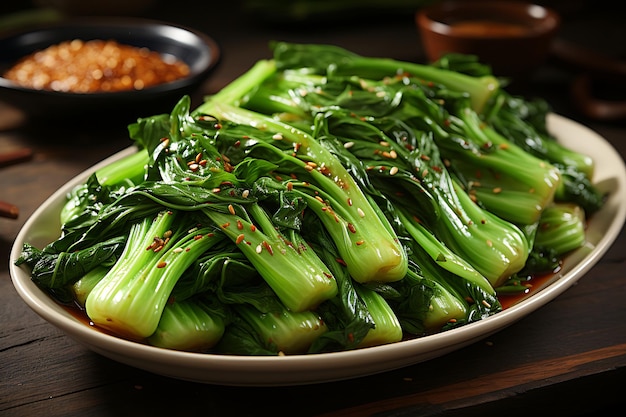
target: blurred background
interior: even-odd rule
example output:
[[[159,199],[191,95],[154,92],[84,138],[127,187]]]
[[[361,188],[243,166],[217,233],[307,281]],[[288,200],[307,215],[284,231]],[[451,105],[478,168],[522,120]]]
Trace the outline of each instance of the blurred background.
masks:
[[[300,41],[314,39],[320,43],[333,43],[337,33],[361,40],[355,52],[367,55],[372,44],[381,46],[377,36],[379,30],[396,30],[399,45],[388,48],[392,58],[424,63],[426,59],[415,24],[415,11],[438,0],[236,0],[203,4],[188,0],[117,0],[94,2],[75,0],[33,0],[17,2],[3,2],[0,6],[0,36],[17,29],[74,16],[131,16],[151,18],[187,26],[204,32],[216,40],[223,50],[219,66],[198,94],[199,96],[217,90],[239,75],[234,69],[252,65],[256,60],[269,57],[267,45],[270,40]],[[565,61],[553,53],[546,65],[526,77],[533,89],[524,88],[526,92],[536,90],[539,95],[553,94],[556,108],[564,106],[563,112],[577,112],[583,117],[598,118],[579,96],[572,100],[572,96],[584,94],[623,107],[626,93],[626,32],[620,3],[606,0],[538,0],[534,3],[552,8],[560,14],[562,23],[556,38],[580,49],[581,53]],[[590,75],[594,83],[581,85],[580,74]],[[626,117],[626,109],[622,109],[619,117],[611,117],[612,121],[622,122]],[[250,33],[254,33],[254,42],[250,42]]]

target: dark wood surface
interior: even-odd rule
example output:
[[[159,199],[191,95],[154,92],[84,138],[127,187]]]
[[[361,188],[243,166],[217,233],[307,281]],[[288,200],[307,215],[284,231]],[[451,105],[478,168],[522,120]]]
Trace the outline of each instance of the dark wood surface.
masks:
[[[5,103],[0,103],[0,152],[29,148],[33,153],[29,160],[0,168],[0,200],[14,204],[21,210],[17,219],[0,218],[0,348],[0,416],[166,416],[187,415],[222,416],[446,416],[493,415],[510,416],[540,414],[557,416],[614,415],[626,405],[622,389],[626,380],[626,237],[624,231],[597,265],[564,294],[513,325],[484,340],[434,360],[374,376],[339,382],[297,387],[261,388],[206,385],[166,378],[114,362],[84,348],[33,313],[14,291],[8,271],[9,253],[12,242],[29,215],[59,187],[85,169],[130,144],[124,125],[114,120],[97,123],[79,123],[71,118],[62,123],[44,123],[28,119]],[[363,54],[390,57],[419,62],[424,60],[410,13],[361,22],[335,19],[324,27],[252,20],[224,7],[210,6],[200,12],[182,2],[161,2],[144,12],[147,16],[182,23],[204,31],[219,42],[223,52],[221,64],[196,97],[217,90],[242,73],[258,59],[269,57],[267,42],[271,39],[338,44]],[[581,114],[568,91],[577,71],[548,63],[517,87],[521,93],[546,97],[557,112],[594,129],[626,156],[626,121],[598,121]],[[618,13],[585,8],[585,2],[556,2],[565,15],[562,37],[624,60],[626,33]]]

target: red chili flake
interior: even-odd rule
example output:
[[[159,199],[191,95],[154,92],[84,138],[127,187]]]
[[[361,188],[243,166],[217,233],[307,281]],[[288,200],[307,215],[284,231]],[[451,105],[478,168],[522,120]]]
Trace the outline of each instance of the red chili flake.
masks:
[[[194,235],[194,240],[199,240],[203,238],[203,236],[201,235],[196,235],[195,237]]]
[[[348,198],[347,201],[348,206],[352,206],[353,204],[352,200],[350,199],[352,198]]]
[[[224,228],[228,228],[230,226],[230,222],[227,222],[225,223],[220,227]]]
[[[251,224],[250,226],[250,230],[253,232],[255,232],[257,229],[255,225]]]
[[[237,228],[238,230],[242,230],[243,229],[243,225],[241,221],[241,220],[238,219],[237,222]]]
[[[350,333],[347,335],[350,342],[353,342],[354,341],[354,337],[353,333]]]
[[[234,144],[235,147],[239,147],[241,143],[240,140],[237,140]]]
[[[245,238],[244,234],[241,234],[237,236],[236,240],[236,244],[240,244],[244,239]]]
[[[364,244],[364,240],[360,240],[355,242],[357,246],[359,246],[363,244]]]
[[[327,272],[323,272],[323,273],[327,278],[331,278],[333,277],[332,274],[331,274]]]
[[[326,166],[322,166],[320,169],[320,172],[325,175],[328,176],[332,175],[331,174],[331,170]]]
[[[166,262],[162,261],[160,262],[156,265],[158,269],[159,268],[164,268],[167,264]]]
[[[352,223],[348,223],[347,227],[351,231],[349,232],[356,233],[356,229],[354,225]]]
[[[215,123],[217,124],[214,124],[214,128],[217,129],[221,129],[222,127],[223,126],[219,123]]]
[[[232,204],[230,204],[228,205],[228,209],[230,213],[230,214],[235,215],[235,210]]]
[[[288,182],[287,185],[287,190],[291,191],[293,188],[293,184],[292,182]]]
[[[273,250],[271,246],[267,241],[263,241],[262,244],[265,249],[271,254],[269,255],[273,255]]]
[[[347,266],[347,265],[344,260],[340,258],[336,258],[336,261],[343,266]]]

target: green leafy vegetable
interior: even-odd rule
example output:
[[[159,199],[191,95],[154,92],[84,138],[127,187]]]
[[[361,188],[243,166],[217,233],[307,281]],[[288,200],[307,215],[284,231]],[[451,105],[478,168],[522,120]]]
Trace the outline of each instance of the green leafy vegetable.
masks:
[[[33,281],[60,302],[80,307],[94,324],[120,336],[163,348],[238,355],[277,355],[332,352],[380,345],[448,330],[490,317],[502,310],[499,295],[527,292],[534,275],[554,272],[567,254],[585,245],[585,227],[588,217],[602,206],[605,197],[592,185],[593,161],[560,145],[544,128],[548,109],[544,102],[510,96],[490,70],[471,56],[449,55],[431,66],[362,56],[335,46],[274,42],[272,59],[262,60],[195,109],[190,109],[190,97],[182,97],[170,113],[141,118],[127,128],[137,151],[99,169],[71,191],[60,214],[60,236],[41,249],[26,243],[16,264],[28,267]]]

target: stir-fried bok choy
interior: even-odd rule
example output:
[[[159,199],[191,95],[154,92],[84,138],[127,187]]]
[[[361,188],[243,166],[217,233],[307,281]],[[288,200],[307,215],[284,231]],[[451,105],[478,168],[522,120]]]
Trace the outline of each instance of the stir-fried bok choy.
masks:
[[[127,129],[137,151],[98,170],[70,192],[60,214],[60,237],[41,249],[26,243],[16,264],[28,267],[33,281],[58,301],[81,309],[95,325],[119,336],[163,348],[232,355],[272,355],[318,353],[365,348],[433,334],[487,318],[501,311],[500,294],[525,293],[533,276],[555,270],[567,254],[585,244],[585,222],[603,203],[603,195],[593,186],[593,160],[561,146],[544,128],[549,107],[509,95],[489,69],[467,56],[447,56],[431,66],[358,55],[335,46],[272,43],[273,58],[261,61],[194,109],[188,96],[182,97],[171,113],[140,118]]]

